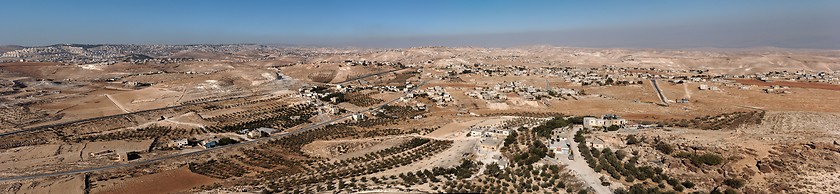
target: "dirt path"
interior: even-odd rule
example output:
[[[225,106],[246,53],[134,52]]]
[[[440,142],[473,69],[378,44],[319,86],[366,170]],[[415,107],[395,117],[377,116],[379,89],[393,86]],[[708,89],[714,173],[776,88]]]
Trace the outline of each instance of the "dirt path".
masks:
[[[182,99],[185,95],[187,92],[187,91],[189,88],[185,86],[184,89],[181,94],[175,102],[176,103],[180,103]]]
[[[193,127],[200,128],[204,127],[203,125],[195,123],[190,123],[184,122],[173,120],[169,118],[168,118],[164,120],[164,121],[176,124],[183,125],[191,126]]]
[[[566,157],[560,157],[559,162],[566,164],[568,169],[569,169],[578,177],[588,185],[595,190],[596,193],[603,194],[607,194],[612,193],[609,187],[601,185],[600,177],[604,176],[594,171],[592,168],[590,168],[583,158],[579,153],[581,153],[577,145],[574,141],[569,141],[570,145],[575,155],[575,160],[570,160]],[[573,139],[573,135],[578,131],[576,129],[569,134],[569,139]],[[549,159],[555,161],[557,160],[551,159]]]
[[[120,109],[126,113],[130,113],[130,111],[126,110],[125,107],[124,107],[110,96],[109,94],[105,94],[106,97],[114,104]]]

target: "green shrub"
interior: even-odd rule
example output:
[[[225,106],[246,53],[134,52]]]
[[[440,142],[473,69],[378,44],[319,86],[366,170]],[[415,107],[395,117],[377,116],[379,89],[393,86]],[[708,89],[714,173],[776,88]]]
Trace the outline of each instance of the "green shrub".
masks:
[[[699,158],[700,161],[698,162],[701,162],[707,165],[717,165],[722,163],[723,162],[723,158],[720,156],[715,154],[709,153],[708,153],[701,155]]]
[[[629,135],[626,139],[626,144],[629,145],[633,145],[639,143],[639,141],[636,137],[635,135]]]
[[[678,192],[682,192],[685,188],[683,186],[679,185],[675,186],[674,185],[673,189]]]
[[[738,192],[730,188],[727,189],[723,192],[726,194],[737,194]]]
[[[740,188],[744,186],[745,185],[745,181],[742,179],[734,178],[730,178],[725,180],[724,179],[724,184],[730,187],[735,188]]]
[[[682,185],[686,188],[692,188],[696,185],[692,182],[687,180],[683,182]]]
[[[666,181],[669,185],[674,186],[678,186],[680,184],[678,180],[675,178],[671,178]]]
[[[663,142],[660,142],[655,145],[655,149],[665,154],[670,154],[674,152],[674,150],[673,146]]]
[[[227,145],[234,144],[238,143],[238,141],[227,137],[225,137],[218,140],[218,146],[222,146]]]

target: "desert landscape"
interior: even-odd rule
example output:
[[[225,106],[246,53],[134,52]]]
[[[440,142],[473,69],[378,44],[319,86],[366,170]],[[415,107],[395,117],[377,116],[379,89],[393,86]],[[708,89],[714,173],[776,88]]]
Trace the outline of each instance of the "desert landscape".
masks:
[[[229,45],[146,47],[134,45],[56,45],[44,47],[8,47],[0,58],[0,114],[0,191],[6,193],[462,193],[466,192],[495,193],[828,193],[840,191],[840,51],[769,48],[733,49],[607,49],[536,46],[505,48],[445,47],[418,47],[399,49],[379,49]]]

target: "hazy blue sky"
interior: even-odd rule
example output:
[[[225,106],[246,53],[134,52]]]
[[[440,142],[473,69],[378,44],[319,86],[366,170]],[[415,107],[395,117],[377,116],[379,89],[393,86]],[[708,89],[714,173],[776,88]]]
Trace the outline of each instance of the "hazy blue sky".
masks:
[[[562,46],[605,47],[654,47],[675,48],[698,47],[747,47],[768,46],[802,48],[825,48],[840,49],[840,1],[815,0],[803,1],[748,0],[690,1],[657,0],[645,1],[413,1],[408,0],[312,1],[277,1],[139,0],[67,1],[22,0],[18,1],[3,1],[0,13],[0,44],[43,45],[62,43],[167,44],[224,43],[269,43],[335,46],[393,47],[425,46],[429,45],[502,47],[541,44]]]

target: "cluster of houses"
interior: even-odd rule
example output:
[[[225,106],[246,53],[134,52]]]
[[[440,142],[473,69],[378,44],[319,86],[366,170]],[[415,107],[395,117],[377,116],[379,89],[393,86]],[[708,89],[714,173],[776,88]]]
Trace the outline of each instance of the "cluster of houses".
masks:
[[[792,93],[788,90],[789,88],[788,86],[784,86],[774,85],[772,86],[770,86],[767,88],[762,89],[763,92],[770,94],[785,94]]]
[[[481,162],[489,164],[494,163],[498,164],[500,168],[504,168],[508,165],[508,161],[503,158],[498,150],[503,146],[503,140],[511,133],[511,129],[501,129],[495,126],[473,126],[470,128],[469,135],[471,137],[476,137],[480,138],[479,144],[476,149],[483,157]]]
[[[700,84],[702,85],[699,85],[698,89],[701,90],[702,90],[719,91],[720,89],[716,86],[711,86],[704,84]]]
[[[631,73],[627,73],[617,72],[614,74],[601,74],[605,72],[599,72],[592,71],[584,73],[577,72],[568,76],[564,76],[566,81],[576,85],[597,85],[601,86],[608,85],[630,85],[643,84],[641,76],[635,76]]]
[[[581,93],[577,90],[564,88],[554,88],[546,89],[529,86],[517,81],[512,82],[505,82],[502,84],[496,84],[493,88],[485,87],[477,87],[473,90],[464,93],[468,96],[490,102],[503,102],[507,100],[507,93],[516,92],[521,97],[526,100],[534,100],[559,96],[575,96]]]
[[[511,129],[501,129],[494,126],[472,126],[469,131],[469,137],[477,137],[481,138],[480,142],[479,149],[489,151],[494,151],[498,150],[501,146],[502,140],[506,137],[511,134]]]
[[[330,88],[315,86],[305,86],[298,89],[298,91],[302,96],[311,98],[316,99],[321,99],[334,94],[346,94],[354,91],[358,91],[370,89],[375,90],[381,92],[406,92],[415,86],[415,85],[407,81],[405,87],[397,86],[378,86],[363,84],[358,86],[337,84],[334,88],[330,87]],[[331,98],[330,100],[334,102],[335,98]],[[412,95],[408,97],[414,97]]]
[[[171,148],[183,148],[189,146],[198,146],[206,149],[216,147],[220,145],[220,141],[224,138],[214,137],[201,140],[183,138],[174,140],[169,142],[167,146]],[[281,130],[271,128],[263,127],[254,129],[244,129],[237,131],[237,135],[238,134],[247,138],[248,139],[256,139],[269,136],[272,134],[277,133]]]
[[[607,114],[602,117],[599,118],[595,117],[584,117],[583,120],[583,127],[587,129],[607,128],[613,126],[623,127],[627,124],[627,120],[623,119],[616,115],[611,114]]]
[[[746,78],[754,78],[762,81],[769,82],[772,80],[803,81],[812,82],[820,82],[827,83],[840,84],[840,78],[836,74],[837,72],[832,73],[830,72],[814,72],[798,71],[794,72],[782,71],[769,71],[771,72],[760,73],[756,73],[752,75],[747,75]]]
[[[451,95],[443,88],[439,86],[433,86],[435,87],[430,87],[426,89],[421,89],[417,90],[417,93],[425,94],[426,95],[436,103],[436,105],[441,106],[446,106],[448,102],[449,103],[453,102],[453,99]]]
[[[349,60],[344,60],[345,64],[349,66],[401,66],[404,65],[400,62],[388,62],[368,61],[364,60],[358,61],[351,60],[347,59]]]
[[[477,87],[475,90],[467,92],[466,95],[475,98],[481,99],[486,101],[495,102],[503,102],[507,100],[507,95],[504,93],[499,92],[495,90],[489,90],[485,88],[481,87]]]
[[[261,127],[260,128],[254,129],[243,129],[239,131],[238,130],[238,134],[245,135],[249,138],[251,139],[255,139],[268,136],[271,134],[277,133],[279,130],[273,128]]]
[[[569,137],[573,134],[570,133],[576,128],[580,128],[582,125],[572,125],[572,126],[554,129],[553,128],[551,136],[548,140],[547,145],[548,149],[553,151],[556,156],[567,155],[571,154],[570,145],[571,145]]]
[[[572,132],[580,129],[585,126],[579,125],[572,125],[569,126],[552,130],[552,134],[548,141],[546,145],[549,150],[553,151],[556,157],[567,157],[571,158],[572,152],[570,147],[573,140],[568,138],[573,136]],[[594,148],[601,149],[605,148],[605,144],[603,140],[596,138],[587,138],[587,146]]]
[[[210,52],[223,52],[225,45],[118,45],[81,45],[65,44],[63,45],[55,45],[40,47],[31,47],[0,53],[0,58],[15,59],[15,60],[39,62],[60,62],[70,64],[113,63],[123,61],[137,64],[144,63],[178,63],[188,61],[195,61],[198,59],[186,58],[152,57],[150,56],[168,56],[174,53],[185,50],[206,50]],[[247,48],[237,45],[228,45],[235,50],[239,51],[252,48]]]

